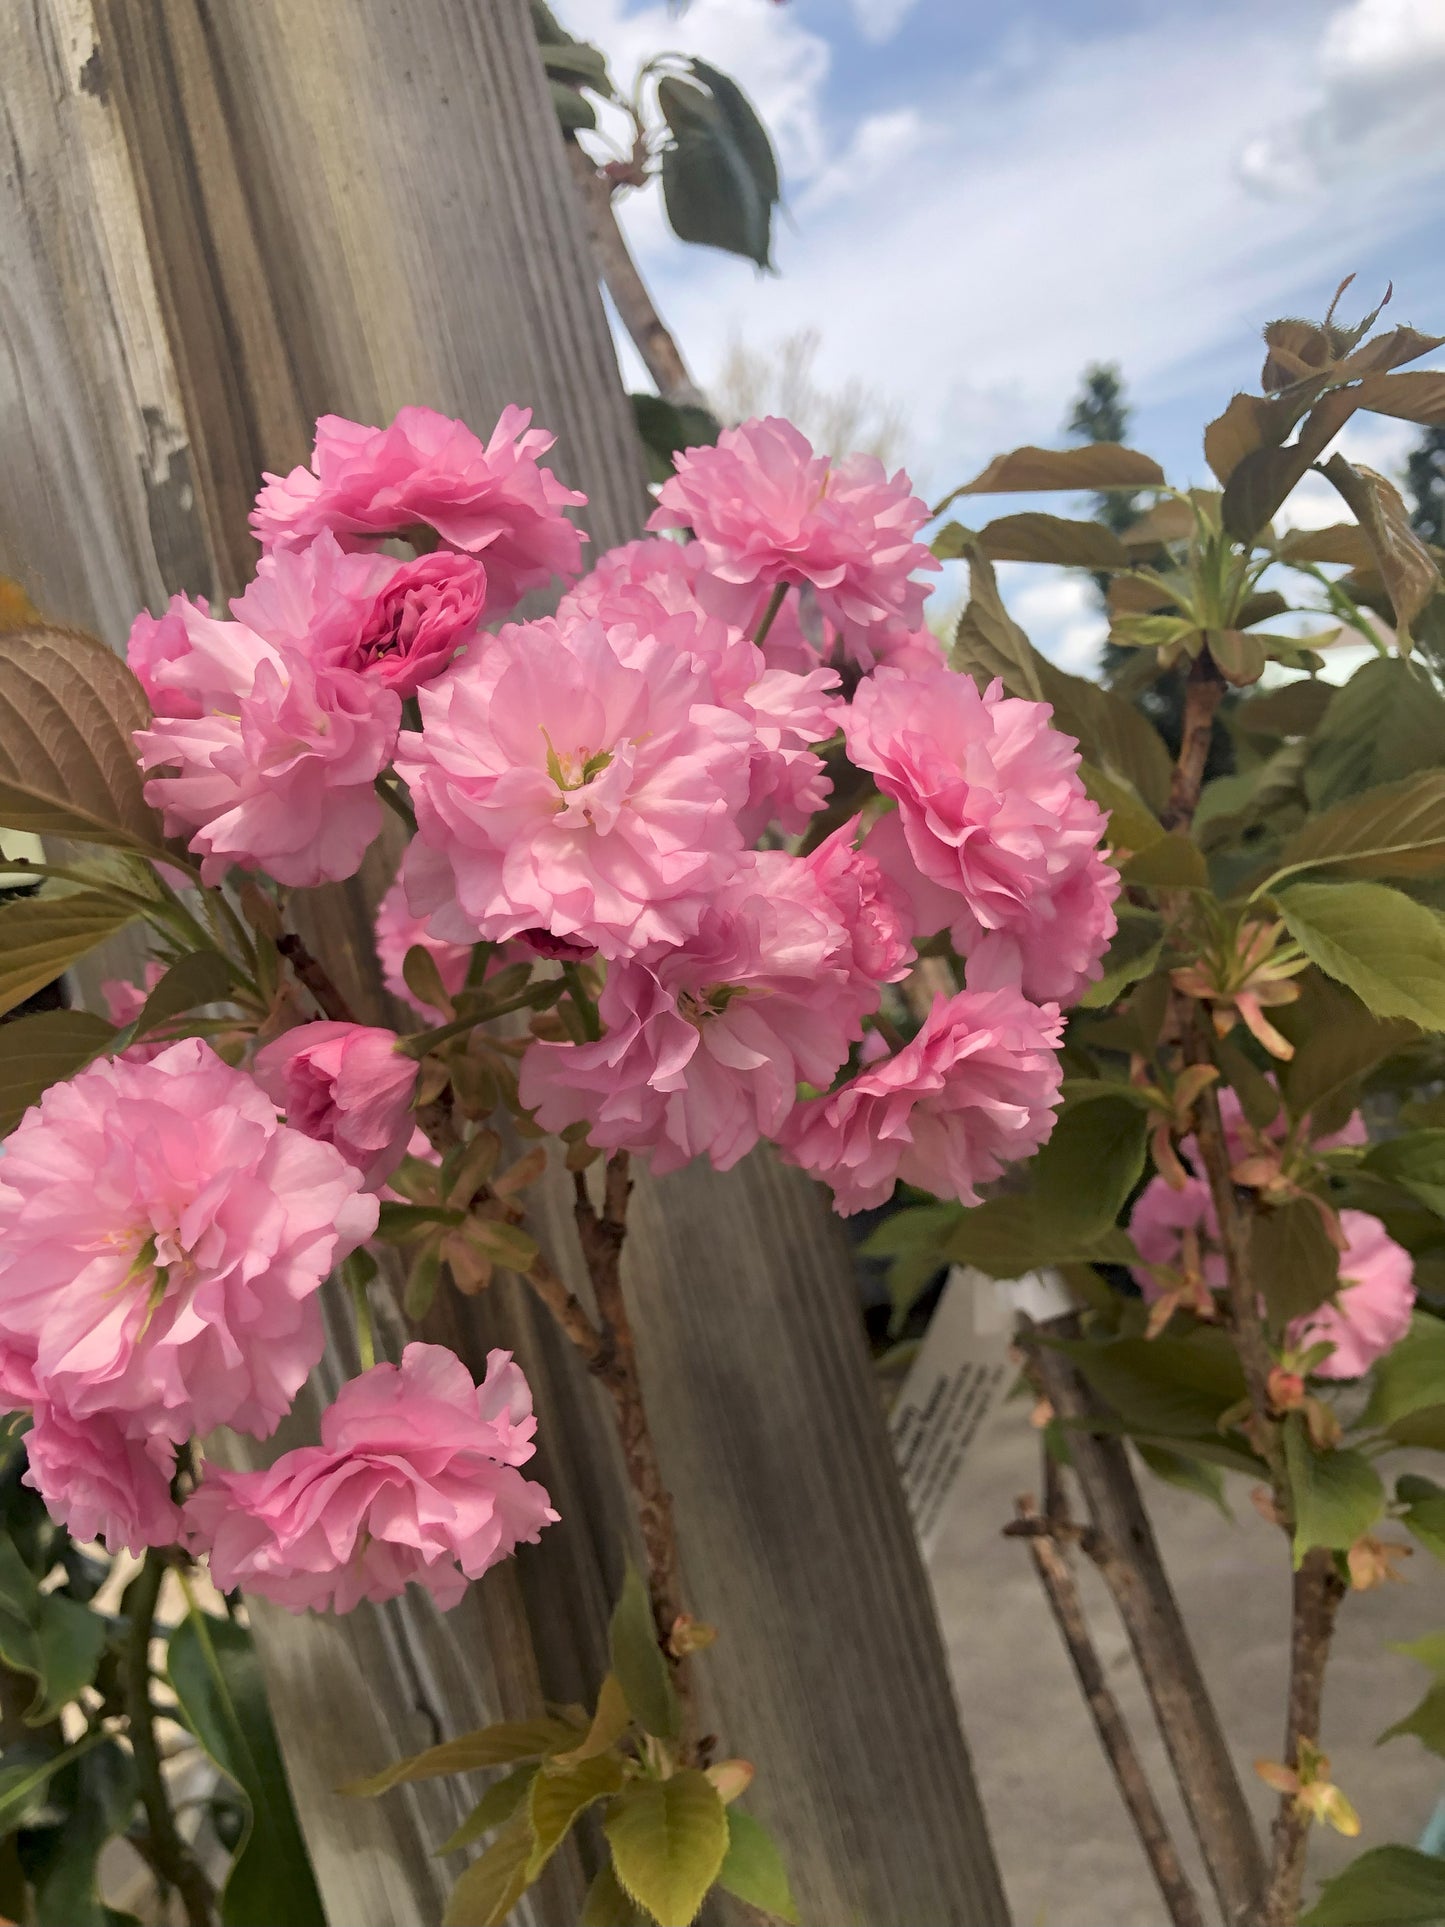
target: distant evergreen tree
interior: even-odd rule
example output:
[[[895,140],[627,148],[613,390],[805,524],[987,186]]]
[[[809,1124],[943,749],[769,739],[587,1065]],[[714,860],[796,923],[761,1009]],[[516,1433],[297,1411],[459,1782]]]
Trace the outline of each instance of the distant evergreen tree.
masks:
[[[1411,507],[1411,523],[1416,533],[1424,540],[1438,547],[1445,547],[1445,426],[1432,426],[1427,428],[1408,458],[1406,466],[1406,487]]]

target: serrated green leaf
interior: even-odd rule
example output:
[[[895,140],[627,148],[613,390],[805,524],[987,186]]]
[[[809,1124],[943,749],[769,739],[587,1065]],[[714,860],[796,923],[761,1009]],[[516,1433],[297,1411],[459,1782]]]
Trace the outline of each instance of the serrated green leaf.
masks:
[[[78,889],[63,895],[27,895],[0,906],[0,1014],[7,1012],[56,979],[75,962],[133,920],[134,910],[98,892]]]
[[[1087,1009],[1106,1009],[1112,1006],[1131,984],[1152,974],[1159,962],[1164,933],[1163,921],[1156,913],[1126,905],[1120,908],[1117,930],[1102,963],[1103,975],[1099,981],[1089,986],[1078,1000],[1081,1007]]]
[[[233,1857],[219,1906],[223,1927],[273,1927],[282,1920],[290,1927],[325,1927],[325,1916],[295,1812],[266,1697],[265,1687],[250,1632],[231,1619],[212,1618],[192,1609],[167,1644],[167,1676],[177,1698],[179,1713],[211,1759],[245,1796],[251,1823]]]
[[[1101,570],[1128,568],[1130,556],[1112,530],[1094,519],[1074,520],[1042,512],[1028,511],[995,519],[978,531],[974,539],[991,561],[1025,562]]]
[[[1417,1661],[1441,1678],[1445,1678],[1445,1631],[1435,1631],[1413,1641],[1399,1642],[1389,1642],[1390,1650]]]
[[[1398,1423],[1418,1412],[1445,1404],[1445,1321],[1422,1312],[1415,1313],[1407,1336],[1377,1360],[1372,1370],[1370,1396],[1361,1422],[1366,1428],[1393,1430]]]
[[[1349,988],[1380,1018],[1404,1018],[1429,1031],[1445,1030],[1445,926],[1431,912],[1394,889],[1372,882],[1326,884],[1296,883],[1277,894],[1278,905],[1293,938],[1320,969]]]
[[[132,1041],[138,1040],[175,1017],[213,1003],[227,1001],[232,987],[232,968],[218,951],[204,950],[183,955],[166,971],[149,995],[135,1022]]]
[[[1295,1512],[1294,1557],[1297,1566],[1309,1549],[1316,1546],[1345,1551],[1370,1529],[1384,1510],[1385,1492],[1378,1473],[1363,1453],[1344,1447],[1318,1452],[1312,1447],[1302,1422],[1292,1414],[1284,1428],[1287,1467]]]
[[[106,1048],[117,1034],[114,1026],[91,1013],[66,1009],[38,1012],[12,1019],[0,1025],[0,1138],[10,1131],[28,1108],[53,1084],[72,1076]]]
[[[576,1728],[558,1719],[497,1722],[396,1762],[377,1773],[346,1784],[337,1791],[355,1797],[375,1797],[402,1783],[542,1758],[566,1748],[577,1737]]]
[[[667,1662],[660,1647],[645,1584],[631,1559],[627,1560],[622,1590],[611,1618],[609,1633],[612,1667],[632,1715],[646,1732],[663,1739],[676,1739],[680,1730],[680,1709]]]
[[[482,1797],[467,1817],[437,1851],[438,1855],[448,1855],[474,1845],[483,1835],[507,1821],[525,1801],[539,1769],[537,1763],[519,1764],[495,1782]]]
[[[1203,1498],[1213,1505],[1229,1520],[1233,1517],[1226,1498],[1223,1474],[1217,1465],[1174,1449],[1149,1443],[1142,1439],[1135,1439],[1135,1445],[1141,1459],[1152,1474],[1165,1482]]]
[[[1437,1681],[1427,1692],[1423,1700],[1409,1713],[1384,1730],[1379,1736],[1377,1744],[1383,1744],[1394,1737],[1417,1736],[1429,1751],[1445,1758],[1445,1682]]]
[[[716,1883],[745,1903],[795,1926],[799,1917],[782,1857],[770,1833],[761,1823],[734,1805],[727,1809],[729,1835],[727,1851]]]
[[[934,508],[937,515],[959,497],[974,494],[1047,491],[1056,489],[1079,490],[1132,489],[1165,482],[1163,472],[1151,457],[1116,443],[1100,442],[1060,450],[1023,446],[996,457],[972,480],[956,488]]]
[[[581,1917],[581,1927],[653,1927],[649,1917],[623,1889],[609,1864],[600,1869],[589,1887]]]
[[[627,1730],[631,1720],[631,1713],[621,1686],[615,1674],[609,1672],[602,1681],[592,1719],[585,1737],[579,1745],[555,1756],[554,1763],[557,1768],[570,1768],[611,1749]]]
[[[1209,886],[1208,868],[1203,853],[1187,834],[1176,831],[1163,836],[1129,858],[1121,870],[1126,882],[1136,886],[1158,889],[1208,890]]]
[[[994,1279],[1016,1279],[1042,1267],[1073,1263],[1138,1263],[1138,1254],[1127,1234],[1115,1226],[1090,1236],[1061,1236],[1037,1218],[1032,1195],[1018,1195],[989,1200],[963,1212],[955,1230],[947,1238],[941,1253],[947,1261],[972,1265]]]
[[[1382,1019],[1373,1015],[1355,995],[1312,970],[1296,979],[1301,993],[1297,1002],[1270,1014],[1295,1048],[1294,1058],[1278,1067],[1277,1076],[1290,1116],[1296,1120],[1318,1111],[1389,1057],[1419,1037],[1419,1028],[1401,1019]]]
[[[443,1927],[500,1927],[528,1886],[527,1868],[532,1849],[532,1833],[527,1807],[519,1807],[484,1853],[464,1870],[449,1898],[443,1917]]]
[[[1445,771],[1432,768],[1345,799],[1309,821],[1284,844],[1271,886],[1303,870],[1327,867],[1361,877],[1422,875],[1445,866]]]
[[[500,1221],[471,1218],[466,1227],[468,1240],[479,1252],[493,1262],[516,1271],[525,1276],[535,1263],[538,1256],[538,1247],[535,1240],[519,1227]]]
[[[1114,1226],[1115,1219],[1142,1174],[1148,1129],[1147,1115],[1136,1103],[1121,1095],[1064,1108],[1051,1136],[1030,1165],[1030,1199],[1040,1231],[1071,1250],[1070,1257],[1084,1255],[1083,1249]]]
[[[1426,1478],[1416,1475],[1403,1475],[1396,1481],[1396,1501],[1404,1506],[1403,1523],[1420,1544],[1437,1559],[1445,1562],[1445,1488]]]
[[[533,1844],[527,1868],[527,1882],[535,1881],[580,1814],[596,1802],[617,1792],[626,1778],[621,1760],[613,1753],[599,1753],[564,1771],[554,1762],[545,1763],[532,1782],[528,1805]]]
[[[754,167],[752,153],[739,138],[722,101],[708,89],[670,73],[659,82],[657,99],[673,140],[663,151],[661,171],[666,216],[680,240],[717,247],[752,259],[760,269],[770,266],[772,208],[776,199]]]
[[[1241,1367],[1225,1333],[1198,1330],[1182,1338],[1165,1333],[1152,1341],[1137,1337],[1069,1342],[1061,1345],[1100,1396],[1106,1407],[1123,1421],[1129,1431],[1171,1447],[1176,1439],[1225,1442],[1219,1432],[1219,1419],[1246,1395]]]
[[[1399,1186],[1417,1198],[1438,1216],[1445,1217],[1445,1128],[1414,1131],[1371,1147],[1364,1158],[1362,1168]]]
[[[617,1877],[627,1892],[653,1915],[661,1927],[689,1927],[722,1867],[729,1843],[728,1815],[721,1799],[702,1771],[687,1767],[664,1781],[633,1781],[611,1804],[604,1823]]]
[[[1300,1927],[1438,1927],[1445,1918],[1445,1860],[1400,1845],[1369,1849],[1335,1877],[1326,1881],[1315,1904],[1300,1917]]]
[[[1330,1239],[1319,1209],[1302,1197],[1255,1212],[1251,1228],[1252,1264],[1274,1332],[1281,1334],[1292,1321],[1314,1311],[1335,1293],[1339,1284],[1338,1253]]]
[[[1304,781],[1314,808],[1324,809],[1352,795],[1439,765],[1441,741],[1445,739],[1445,697],[1424,669],[1395,656],[1366,662],[1335,694],[1311,744]]]

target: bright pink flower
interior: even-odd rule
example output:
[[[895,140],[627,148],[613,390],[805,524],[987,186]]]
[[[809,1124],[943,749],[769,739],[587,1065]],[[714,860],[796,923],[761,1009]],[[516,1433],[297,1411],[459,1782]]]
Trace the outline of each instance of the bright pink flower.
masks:
[[[830,1184],[837,1209],[843,1215],[884,1204],[900,1179],[944,1198],[977,1204],[979,1185],[998,1177],[1007,1163],[1029,1157],[1052,1132],[1061,1076],[1058,1048],[1063,1026],[1056,1005],[1034,1006],[1011,987],[939,997],[916,1036],[888,1060],[863,1070],[836,1091],[797,1106],[779,1140],[785,1157]]]
[[[411,792],[420,828],[404,870],[410,907],[448,941],[501,940],[538,928],[615,958],[656,942],[675,943],[695,932],[704,907],[735,863],[742,841],[736,819],[749,793],[751,745],[746,724],[710,701],[707,675],[691,657],[655,637],[574,616],[504,628],[480,655],[421,693],[422,733],[403,733],[397,767]]]
[[[1366,1213],[1344,1209],[1339,1218],[1348,1244],[1339,1261],[1340,1286],[1336,1297],[1288,1328],[1287,1343],[1296,1352],[1326,1340],[1333,1344],[1334,1351],[1311,1369],[1318,1376],[1337,1379],[1358,1378],[1408,1333],[1416,1295],[1411,1254],[1390,1237],[1379,1220]]]
[[[444,991],[454,997],[465,984],[471,957],[471,945],[454,943],[432,936],[425,920],[414,916],[407,905],[404,883],[399,879],[392,884],[379,903],[375,920],[375,945],[387,990],[422,1016],[431,1015],[431,1007],[425,1005],[410,991],[402,972],[408,950],[418,946],[426,949],[435,961]]]
[[[737,591],[732,620],[745,622],[757,604],[757,586],[810,584],[823,617],[837,628],[850,654],[871,667],[877,632],[920,627],[925,590],[913,574],[940,567],[927,548],[912,539],[930,515],[901,471],[890,479],[876,458],[854,454],[835,461],[817,454],[794,426],[768,417],[723,432],[715,447],[692,448],[675,456],[675,474],[662,487],[649,529],[693,528],[712,576]]]
[[[321,1420],[321,1445],[285,1452],[268,1471],[238,1473],[209,1469],[184,1511],[192,1545],[209,1551],[212,1578],[225,1591],[240,1586],[294,1611],[331,1607],[338,1612],[399,1595],[410,1580],[427,1587],[443,1611],[457,1604],[471,1581],[557,1519],[544,1489],[514,1469],[533,1455],[530,1391],[508,1352],[493,1351],[480,1389],[457,1357],[443,1346],[415,1343],[406,1346],[400,1367],[380,1364],[345,1385]]]
[[[127,646],[127,662],[142,685],[156,718],[196,720],[217,709],[235,711],[240,698],[250,691],[259,660],[275,660],[277,653],[244,623],[213,617],[204,598],[196,602],[178,593],[159,619],[143,611],[134,619]]]
[[[1049,725],[1049,706],[1006,696],[996,680],[982,696],[969,677],[943,669],[915,676],[884,668],[860,685],[842,721],[849,755],[899,807],[879,821],[868,848],[912,897],[920,936],[949,925],[959,953],[971,955],[985,941],[1018,974],[1026,996],[1069,1002],[1100,972],[1100,961],[1117,924],[1112,906],[1120,879],[1098,849],[1106,820],[1079,781],[1077,746]]]
[[[239,623],[211,624],[240,657],[245,638],[247,659],[222,666],[236,670],[232,685],[219,687],[219,676],[204,689],[205,713],[168,712],[134,735],[142,768],[162,772],[145,786],[147,800],[163,811],[167,834],[189,837],[189,847],[203,857],[202,876],[215,883],[231,864],[264,869],[281,883],[304,886],[351,877],[380,828],[382,810],[373,785],[389,759],[400,720],[400,699],[393,691],[351,670],[316,663],[297,650],[276,648]],[[190,672],[184,662],[167,664],[166,674],[178,678]],[[211,669],[193,656],[194,684]]]
[[[704,913],[698,933],[679,946],[610,967],[599,1005],[605,1035],[590,1044],[533,1043],[522,1062],[521,1099],[548,1131],[586,1119],[591,1142],[602,1148],[645,1150],[659,1175],[706,1154],[718,1169],[729,1169],[764,1135],[775,1135],[794,1104],[799,1080],[826,1086],[860,1035],[862,1012],[877,1006],[877,987],[854,980],[851,938],[808,864],[780,852],[747,856]]]
[[[343,1022],[319,1021],[298,1026],[273,1040],[255,1055],[255,1079],[286,1117],[287,1124],[315,1140],[334,1146],[360,1173],[367,1189],[376,1190],[405,1156],[415,1125],[412,1104],[419,1069],[415,1060],[398,1051],[396,1034],[390,1030]]]
[[[326,1274],[376,1229],[377,1202],[359,1191],[360,1176],[337,1151],[279,1123],[273,1106],[248,1075],[229,1067],[202,1040],[185,1038],[146,1064],[104,1059],[48,1090],[9,1136],[0,1165],[0,1351],[29,1366],[39,1400],[81,1419],[108,1412],[128,1437],[181,1440],[223,1424],[262,1436],[273,1430],[322,1352],[323,1336],[315,1295]]]
[[[146,963],[141,984],[122,979],[104,980],[98,988],[110,1022],[120,1027],[133,1023],[140,1015],[151,991],[155,989],[166,972],[166,965],[156,960]],[[148,1061],[167,1048],[167,1041],[153,1034],[128,1046],[124,1054],[134,1061]]]
[[[278,648],[295,650],[316,663],[355,671],[405,697],[442,672],[465,644],[477,635],[487,595],[487,573],[481,560],[444,549],[406,563],[373,551],[347,552],[329,532],[302,547],[277,549],[260,560],[255,578],[230,607],[236,619]]]
[[[872,985],[903,980],[915,961],[911,912],[906,896],[867,851],[854,848],[861,820],[857,815],[822,842],[805,860],[850,937],[850,970],[856,982]]]
[[[311,468],[298,467],[284,478],[268,474],[250,521],[264,549],[301,544],[328,530],[354,546],[422,528],[433,530],[447,546],[485,557],[488,613],[510,609],[525,592],[577,572],[581,539],[562,509],[585,504],[586,496],[567,488],[538,461],[556,438],[530,427],[530,411],[508,406],[486,445],[465,424],[424,407],[403,407],[389,426],[380,430],[330,415],[318,420]]]
[[[162,1437],[127,1437],[113,1418],[103,1411],[81,1421],[58,1409],[42,1405],[26,1438],[28,1470],[23,1481],[39,1492],[51,1516],[64,1525],[76,1541],[103,1540],[112,1555],[124,1549],[138,1555],[148,1546],[171,1545],[179,1539],[181,1515],[170,1494],[176,1456],[174,1444]]]

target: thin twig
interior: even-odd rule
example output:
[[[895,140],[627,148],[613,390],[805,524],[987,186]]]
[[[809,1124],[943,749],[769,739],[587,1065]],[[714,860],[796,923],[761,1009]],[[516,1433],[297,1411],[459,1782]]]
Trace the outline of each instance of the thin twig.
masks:
[[[1121,1710],[1108,1685],[1088,1628],[1081,1600],[1067,1559],[1054,1535],[1054,1527],[1067,1528],[1070,1522],[1041,1518],[1032,1500],[1022,1496],[1016,1503],[1016,1525],[1029,1540],[1031,1555],[1096,1727],[1096,1731],[1174,1927],[1205,1927],[1196,1895],[1186,1875]]]
[[[334,1021],[353,1023],[357,1020],[348,1003],[322,964],[311,952],[301,937],[293,932],[283,932],[276,940],[277,949],[290,965],[297,978],[309,992],[325,1017]]]
[[[212,1927],[214,1890],[202,1867],[178,1832],[164,1780],[155,1730],[155,1712],[151,1701],[149,1652],[158,1597],[168,1562],[164,1549],[151,1548],[130,1593],[124,1667],[128,1733],[135,1762],[140,1801],[147,1817],[149,1858],[160,1880],[174,1887],[181,1897],[189,1927]]]
[[[1169,799],[1160,819],[1166,830],[1188,829],[1197,809],[1216,715],[1227,687],[1222,676],[1205,646],[1191,665],[1187,678],[1180,749],[1173,773]]]
[[[1333,1554],[1324,1548],[1313,1548],[1305,1555],[1293,1580],[1291,1662],[1284,1763],[1298,1769],[1300,1741],[1319,1744],[1324,1677],[1336,1616],[1346,1588],[1337,1571]],[[1291,1794],[1282,1795],[1271,1833],[1272,1865],[1264,1916],[1266,1927],[1291,1927],[1298,1915],[1307,1855],[1310,1818]]]

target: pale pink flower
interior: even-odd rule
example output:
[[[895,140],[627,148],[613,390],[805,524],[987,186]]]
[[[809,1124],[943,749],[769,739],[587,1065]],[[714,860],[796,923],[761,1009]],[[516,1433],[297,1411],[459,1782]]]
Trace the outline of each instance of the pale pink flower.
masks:
[[[572,616],[504,628],[481,654],[420,694],[423,731],[403,734],[397,767],[412,795],[419,827],[404,868],[409,903],[437,935],[456,942],[505,939],[537,929],[614,957],[692,935],[707,902],[734,866],[742,841],[736,819],[749,794],[751,743],[745,723],[710,700],[707,673],[690,657],[655,637]]]
[[[234,656],[212,677],[213,656],[166,664],[164,674],[194,690],[204,685],[204,713],[171,710],[134,735],[142,768],[160,772],[145,787],[146,800],[163,812],[167,835],[186,837],[207,882],[216,882],[232,864],[265,870],[281,883],[304,886],[353,876],[380,827],[382,810],[373,785],[390,757],[401,716],[397,693],[351,670],[315,662],[298,650],[273,646],[240,623],[214,624]],[[234,681],[223,687],[220,673],[234,670]]]
[[[399,1051],[396,1034],[391,1030],[345,1022],[315,1021],[285,1032],[258,1051],[253,1064],[256,1080],[295,1130],[335,1147],[360,1173],[367,1190],[376,1190],[406,1154],[415,1125],[412,1104],[419,1070],[416,1061]]]
[[[822,842],[805,860],[850,937],[850,971],[856,982],[873,985],[903,980],[915,962],[911,910],[907,897],[868,852],[855,847],[861,819],[857,815]]]
[[[166,973],[166,966],[158,960],[151,960],[145,965],[142,983],[138,984],[126,979],[111,979],[102,981],[99,988],[106,1015],[112,1024],[122,1028],[131,1024],[140,1016],[149,997]],[[148,1061],[168,1047],[165,1039],[152,1034],[128,1046],[124,1054],[133,1061]]]
[[[60,1409],[41,1405],[26,1439],[28,1468],[23,1481],[39,1493],[49,1513],[79,1542],[101,1539],[112,1554],[125,1550],[138,1555],[147,1547],[174,1544],[180,1536],[181,1513],[170,1495],[176,1455],[174,1443],[162,1437],[128,1437],[109,1414],[101,1412],[80,1420]]]
[[[876,458],[858,454],[835,460],[815,454],[807,440],[790,423],[770,417],[723,431],[716,445],[685,450],[675,457],[675,474],[661,488],[649,529],[691,528],[700,542],[710,575],[736,591],[734,621],[746,622],[757,605],[757,586],[810,584],[823,618],[836,627],[850,655],[871,667],[878,632],[920,627],[925,590],[913,574],[940,568],[928,549],[913,539],[930,514],[902,471],[890,478]]]
[[[127,1437],[183,1440],[223,1424],[262,1436],[272,1431],[322,1353],[323,1335],[315,1295],[328,1272],[376,1229],[377,1201],[359,1192],[360,1176],[336,1150],[284,1125],[253,1080],[195,1038],[180,1040],[147,1064],[105,1059],[48,1090],[8,1137],[0,1167],[0,1344],[9,1384],[27,1367],[40,1402],[82,1418],[108,1412]]]
[[[778,851],[744,857],[735,876],[714,895],[696,935],[678,946],[610,967],[598,1006],[605,1033],[597,1043],[533,1043],[522,1062],[521,1099],[548,1131],[586,1120],[591,1142],[601,1148],[646,1151],[659,1175],[706,1154],[718,1169],[729,1169],[763,1136],[775,1136],[796,1101],[797,1083],[828,1084],[861,1033],[861,1016],[877,1004],[877,987],[855,981],[851,937],[807,863]]]
[[[1358,1378],[1407,1334],[1416,1297],[1411,1254],[1388,1235],[1380,1221],[1367,1213],[1346,1209],[1338,1214],[1347,1245],[1339,1260],[1340,1285],[1336,1297],[1289,1327],[1286,1341],[1296,1353],[1326,1340],[1334,1346],[1333,1352],[1311,1368],[1316,1376],[1337,1379]]]
[[[487,595],[487,570],[478,558],[444,549],[404,563],[382,553],[346,551],[329,532],[299,548],[281,548],[261,558],[255,578],[231,605],[233,617],[278,648],[295,650],[319,664],[353,670],[405,697],[442,672],[462,648],[478,634]]]
[[[469,427],[423,406],[403,407],[388,427],[378,429],[328,415],[318,420],[311,468],[298,467],[284,478],[268,474],[250,521],[265,550],[305,543],[327,530],[354,547],[397,534],[412,538],[417,528],[434,531],[445,545],[485,558],[488,613],[509,609],[529,590],[575,573],[580,563],[580,536],[561,511],[585,504],[586,496],[567,488],[538,461],[556,439],[544,430],[530,428],[531,411],[508,405],[485,446]]]
[[[997,680],[982,695],[969,677],[943,669],[915,676],[884,668],[860,685],[842,720],[849,755],[897,805],[871,833],[868,848],[912,898],[920,936],[951,926],[953,945],[967,957],[987,941],[991,978],[1010,967],[1028,996],[1067,1003],[1100,974],[1100,961],[1116,926],[1113,905],[1120,877],[1099,851],[1106,820],[1079,781],[1077,745],[1049,725],[1049,706],[1006,696]]]
[[[533,1455],[530,1391],[508,1352],[493,1351],[480,1389],[456,1355],[441,1345],[411,1343],[398,1366],[380,1364],[347,1383],[321,1419],[321,1445],[287,1451],[266,1471],[239,1473],[210,1468],[184,1508],[192,1547],[208,1551],[213,1581],[226,1592],[239,1586],[294,1611],[327,1608],[347,1613],[361,1601],[396,1598],[412,1580],[427,1588],[444,1611],[457,1604],[472,1581],[558,1518],[544,1489],[515,1469]]]
[[[1173,1188],[1162,1175],[1152,1178],[1133,1206],[1127,1229],[1142,1262],[1133,1272],[1145,1301],[1153,1303],[1166,1289],[1159,1272],[1180,1272],[1184,1269],[1186,1234],[1192,1234],[1197,1241],[1200,1277],[1212,1291],[1223,1290],[1228,1282],[1225,1261],[1219,1246],[1218,1220],[1208,1182],[1201,1176],[1190,1175],[1182,1188]]]
[[[1006,1164],[1029,1157],[1051,1134],[1059,1095],[1062,1022],[1056,1005],[1035,1006],[1010,986],[937,998],[917,1036],[885,1062],[864,1069],[837,1090],[799,1105],[785,1125],[780,1142],[784,1157],[830,1184],[836,1209],[844,1216],[885,1203],[899,1180],[968,1205],[978,1203],[978,1186],[999,1177]]]
[[[387,991],[424,1017],[431,1014],[431,1007],[423,1004],[407,985],[402,970],[408,951],[414,947],[424,948],[434,959],[444,991],[452,998],[464,987],[470,964],[472,946],[435,937],[430,932],[425,919],[414,916],[407,903],[404,884],[399,878],[390,886],[379,903],[375,919],[375,944]]]
[[[240,698],[250,691],[259,660],[275,660],[278,654],[244,623],[212,616],[204,598],[194,602],[178,593],[158,619],[144,610],[133,621],[127,645],[127,662],[141,684],[156,718],[198,719],[219,708],[234,713]]]

